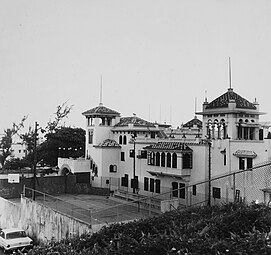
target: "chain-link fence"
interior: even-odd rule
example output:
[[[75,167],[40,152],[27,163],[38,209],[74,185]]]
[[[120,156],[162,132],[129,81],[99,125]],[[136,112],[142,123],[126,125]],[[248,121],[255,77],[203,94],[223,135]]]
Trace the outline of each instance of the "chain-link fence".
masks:
[[[95,206],[94,201],[100,199],[91,197],[86,202],[82,208],[82,201],[77,200],[78,204],[75,202],[70,203],[53,196],[42,193],[29,188],[25,188],[24,195],[33,199],[34,193],[36,202],[45,204],[58,211],[71,215],[71,216],[92,224],[92,226],[117,222],[122,222],[150,217],[158,215],[163,212],[192,206],[196,206],[210,204],[226,203],[234,201],[255,202],[263,202],[267,204],[270,200],[271,188],[271,162],[263,162],[250,169],[242,170],[237,170],[218,176],[213,176],[209,179],[185,185],[176,181],[172,188],[159,186],[159,189],[154,188],[152,192],[144,193],[144,183],[138,183],[137,189],[133,190],[133,188],[127,186],[122,186],[121,180],[117,178],[101,178],[101,187],[108,188],[112,191],[112,195],[105,200],[101,200],[99,206]]]
[[[109,188],[114,191],[114,197],[123,201],[122,204],[92,212],[92,216],[97,219],[100,223],[116,221],[120,221],[143,218],[153,216],[163,212],[179,208],[186,208],[192,206],[233,202],[233,201],[254,202],[259,202],[268,203],[271,198],[271,169],[271,162],[263,162],[250,169],[242,170],[235,170],[229,173],[211,177],[210,179],[184,185],[175,181],[176,186],[172,188],[166,187],[159,187],[160,194],[155,192],[144,195],[144,183],[139,182],[135,193],[131,187],[121,185],[121,181],[116,178],[101,178],[101,186]],[[103,186],[104,182],[108,186]]]
[[[57,211],[78,219],[79,219],[89,224],[91,223],[91,211],[92,209],[82,207],[81,204],[77,204],[73,200],[73,203],[64,200],[55,196],[50,195],[24,186],[24,188],[22,196],[36,201],[36,202],[49,207]]]

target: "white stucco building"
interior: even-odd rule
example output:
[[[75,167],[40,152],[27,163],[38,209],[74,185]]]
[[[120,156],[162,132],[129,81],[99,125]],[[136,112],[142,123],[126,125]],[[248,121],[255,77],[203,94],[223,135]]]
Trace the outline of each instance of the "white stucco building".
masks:
[[[90,180],[93,186],[102,187],[108,187],[115,192],[135,193],[144,196],[151,196],[161,194],[160,199],[178,198],[183,204],[191,204],[207,201],[211,191],[217,199],[234,199],[238,190],[238,196],[248,198],[248,194],[240,185],[247,185],[247,183],[239,184],[233,178],[244,178],[240,175],[236,176],[231,173],[252,168],[256,165],[271,160],[271,139],[267,139],[270,125],[266,123],[261,124],[259,120],[262,113],[259,109],[259,105],[256,101],[252,103],[242,97],[229,88],[226,92],[209,103],[205,99],[202,110],[196,114],[202,116],[202,121],[196,117],[176,129],[171,128],[170,125],[154,123],[144,120],[136,116],[122,117],[119,112],[106,107],[101,103],[96,107],[82,113],[86,120],[86,157],[91,175]],[[264,201],[269,187],[269,182],[260,181],[252,187],[257,200]],[[211,189],[208,182],[197,184],[200,182],[223,174],[229,174],[229,176],[212,182]],[[269,178],[269,167],[262,176]],[[249,200],[255,200],[255,197],[250,197]],[[245,177],[249,179],[256,177]]]

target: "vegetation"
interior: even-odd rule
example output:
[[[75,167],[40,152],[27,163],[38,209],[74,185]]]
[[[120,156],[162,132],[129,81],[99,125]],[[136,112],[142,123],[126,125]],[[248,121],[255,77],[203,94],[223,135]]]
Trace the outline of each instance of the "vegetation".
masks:
[[[85,149],[85,130],[81,128],[61,127],[56,129],[54,133],[49,133],[45,135],[46,140],[38,147],[38,160],[41,165],[53,166],[57,166],[57,158],[60,157],[65,158],[72,157],[76,158],[84,156]]]
[[[1,150],[0,157],[0,163],[3,168],[5,167],[5,163],[7,159],[11,154],[11,149],[13,136],[17,134],[20,130],[20,129],[24,127],[24,123],[27,118],[28,117],[23,117],[20,123],[19,124],[13,123],[12,128],[8,128],[4,130],[4,135],[1,137],[0,142],[0,152]]]
[[[76,254],[80,255],[91,254],[117,254],[121,255],[126,254],[155,254],[157,255],[162,254],[236,254],[271,254],[271,248],[268,247],[267,238],[270,231],[271,223],[271,209],[263,205],[254,204],[249,206],[241,203],[232,203],[220,206],[193,208],[183,211],[174,211],[166,213],[161,216],[133,222],[125,224],[114,224],[107,227],[103,227],[99,232],[92,235],[85,235],[60,242],[53,242],[35,247],[27,254]]]
[[[30,127],[27,132],[23,134],[19,134],[19,132],[24,126],[25,116],[22,120],[20,124],[13,123],[13,128],[4,130],[4,135],[0,141],[0,164],[7,170],[16,170],[28,167],[33,168],[34,160],[34,155],[35,141],[37,141],[39,136],[40,131],[46,140],[41,143],[37,143],[37,161],[40,166],[49,166],[53,167],[57,165],[57,157],[72,157],[76,158],[80,157],[84,157],[85,145],[85,131],[80,128],[66,127],[62,125],[63,118],[67,118],[72,108],[65,103],[58,106],[53,119],[48,121],[47,125],[43,128],[38,126],[34,129]],[[26,146],[27,154],[23,159],[15,158],[8,158],[11,154],[12,139],[15,134],[18,135]]]

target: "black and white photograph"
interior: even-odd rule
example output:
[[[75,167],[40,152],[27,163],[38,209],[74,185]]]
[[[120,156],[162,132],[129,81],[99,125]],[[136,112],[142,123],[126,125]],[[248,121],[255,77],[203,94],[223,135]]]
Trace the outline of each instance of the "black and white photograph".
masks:
[[[40,255],[67,254],[172,255],[271,254],[271,15],[271,0],[46,0],[0,0],[0,233],[0,253]]]

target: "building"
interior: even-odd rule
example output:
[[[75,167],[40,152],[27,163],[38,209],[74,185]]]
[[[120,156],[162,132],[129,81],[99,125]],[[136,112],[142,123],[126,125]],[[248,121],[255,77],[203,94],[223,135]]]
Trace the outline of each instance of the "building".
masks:
[[[205,99],[202,110],[196,114],[202,116],[202,121],[196,117],[175,129],[166,124],[152,123],[134,115],[130,117],[121,117],[120,113],[105,106],[101,103],[96,107],[82,113],[86,120],[86,156],[85,160],[89,169],[79,170],[91,173],[90,182],[97,187],[107,187],[115,193],[136,194],[147,197],[156,195],[161,199],[173,199],[178,198],[179,203],[189,205],[208,201],[212,193],[212,202],[233,199],[236,195],[251,200],[265,201],[267,196],[271,183],[264,181],[269,172],[264,173],[264,179],[252,187],[253,193],[250,198],[243,186],[249,186],[248,181],[255,177],[244,174],[237,177],[246,176],[247,183],[235,182],[235,172],[253,168],[254,166],[271,160],[271,139],[267,139],[270,126],[268,123],[260,124],[259,119],[263,113],[259,111],[259,105],[256,100],[252,103],[239,95],[230,88],[226,92],[209,103]],[[214,181],[209,185],[210,179],[220,175],[229,175],[227,177]],[[68,162],[64,162],[67,169]],[[74,168],[72,172],[78,172]],[[59,165],[60,169],[64,167]]]

